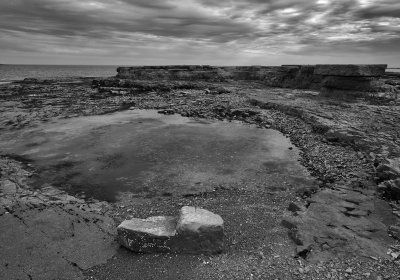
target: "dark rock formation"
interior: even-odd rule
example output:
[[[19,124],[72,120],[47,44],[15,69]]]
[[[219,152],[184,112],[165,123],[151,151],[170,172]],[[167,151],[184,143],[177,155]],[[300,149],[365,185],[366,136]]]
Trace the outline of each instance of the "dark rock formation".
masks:
[[[371,77],[380,76],[384,74],[387,67],[387,65],[383,64],[367,65],[369,64],[363,65],[356,65],[350,64],[346,65],[334,64],[327,65],[315,65],[314,75],[330,76],[353,77]]]
[[[329,95],[336,95],[340,94],[349,95],[353,95],[362,92],[375,92],[380,90],[383,84],[379,79],[380,76],[384,75],[387,65],[376,64],[378,65],[315,65],[314,75],[322,76],[321,89]]]
[[[315,66],[309,65],[285,65],[283,66],[270,68],[263,82],[270,86],[277,87],[289,88],[310,89],[319,89],[321,81],[321,77],[314,75],[314,70]]]
[[[96,82],[96,85],[105,86],[108,84],[116,85],[115,84],[130,86],[133,81],[147,80],[154,81],[160,80],[165,81],[226,81],[235,80],[258,81],[262,82],[269,86],[288,88],[311,89],[321,89],[328,93],[338,93],[352,94],[355,92],[375,92],[384,88],[385,82],[379,81],[379,77],[384,75],[387,65],[379,64],[375,65],[294,65],[272,66],[254,66],[222,67],[203,65],[149,66],[133,67],[118,67],[117,72],[116,81]]]
[[[376,83],[376,79],[372,77],[360,77],[340,76],[327,76],[322,79],[321,86],[324,88],[336,89],[341,90],[367,91],[369,91],[373,88],[375,83]]]
[[[116,77],[120,79],[145,80],[176,80],[187,81],[196,80],[215,81],[238,80],[264,80],[269,70],[275,67],[257,66],[224,67],[217,67],[205,65],[186,65],[182,66],[178,65],[174,65],[170,66],[152,66],[130,67],[119,67],[117,70],[118,73]]]
[[[400,179],[396,179],[398,180],[392,180],[386,181],[380,184],[379,187],[379,188],[383,193],[386,197],[392,200],[400,200]]]

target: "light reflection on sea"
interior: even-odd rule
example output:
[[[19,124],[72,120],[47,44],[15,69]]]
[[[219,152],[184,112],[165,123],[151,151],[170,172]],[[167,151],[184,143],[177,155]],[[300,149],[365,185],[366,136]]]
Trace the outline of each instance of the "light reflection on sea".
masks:
[[[26,78],[48,79],[57,78],[91,77],[107,77],[116,75],[116,69],[118,66],[93,66],[65,65],[9,65],[5,64],[0,66],[0,84],[3,84],[7,82],[22,80]]]

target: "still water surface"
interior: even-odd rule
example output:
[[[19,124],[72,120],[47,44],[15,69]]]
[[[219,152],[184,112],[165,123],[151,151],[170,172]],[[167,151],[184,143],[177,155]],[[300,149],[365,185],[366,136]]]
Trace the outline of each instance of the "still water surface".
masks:
[[[81,193],[103,200],[114,201],[127,192],[145,196],[168,195],[188,195],[211,191],[221,187],[253,188],[260,187],[272,188],[286,180],[296,182],[308,180],[308,173],[298,162],[298,151],[292,147],[290,141],[279,132],[248,125],[218,121],[194,120],[177,115],[169,116],[162,115],[153,110],[131,110],[112,114],[59,120],[36,128],[5,133],[0,136],[0,149],[3,153],[16,154],[32,159],[40,170],[34,181],[38,187],[48,182],[72,193]]]

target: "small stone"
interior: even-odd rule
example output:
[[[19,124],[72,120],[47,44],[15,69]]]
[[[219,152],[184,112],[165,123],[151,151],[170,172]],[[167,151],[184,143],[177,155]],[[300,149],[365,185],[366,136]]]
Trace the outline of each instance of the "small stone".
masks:
[[[295,229],[297,229],[298,222],[291,217],[287,217],[285,218],[281,221],[281,225],[286,228],[290,230]]]
[[[344,271],[349,274],[350,274],[354,271],[350,268],[349,268]]]
[[[299,211],[304,211],[305,209],[305,207],[301,205],[300,205],[297,203],[291,202],[288,207],[288,210],[294,213],[301,212]]]
[[[388,231],[391,236],[396,239],[400,240],[400,226],[390,226]]]
[[[9,180],[4,180],[6,181],[1,182],[0,186],[0,190],[5,194],[15,194],[17,191],[17,185],[13,182]]]

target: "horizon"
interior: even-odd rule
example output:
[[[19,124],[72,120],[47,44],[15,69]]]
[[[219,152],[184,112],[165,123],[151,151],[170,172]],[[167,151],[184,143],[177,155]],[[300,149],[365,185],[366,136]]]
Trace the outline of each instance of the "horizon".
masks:
[[[387,64],[391,66],[400,66],[400,57],[398,47],[400,43],[400,3],[396,0],[259,0],[232,0],[223,2],[215,0],[148,0],[8,0],[0,3],[0,44],[2,64],[38,65],[219,65],[229,66],[252,65],[313,64]]]
[[[0,63],[0,65],[5,65],[28,66],[79,66],[83,67],[88,66],[107,66],[112,67],[110,66],[117,67],[135,67],[158,66],[196,66],[200,65],[201,66],[224,67],[241,67],[239,66],[256,67],[258,66],[263,67],[273,67],[286,66],[309,65],[375,65],[373,64],[367,64],[363,63],[355,64],[341,64],[337,63],[337,64],[333,63],[325,64],[292,64],[270,65],[221,65],[199,64],[159,64],[137,65],[130,65],[108,64],[34,64],[14,63]],[[388,64],[387,68],[388,69],[400,69],[400,66],[392,66]],[[375,63],[378,65],[386,64],[388,63]]]

